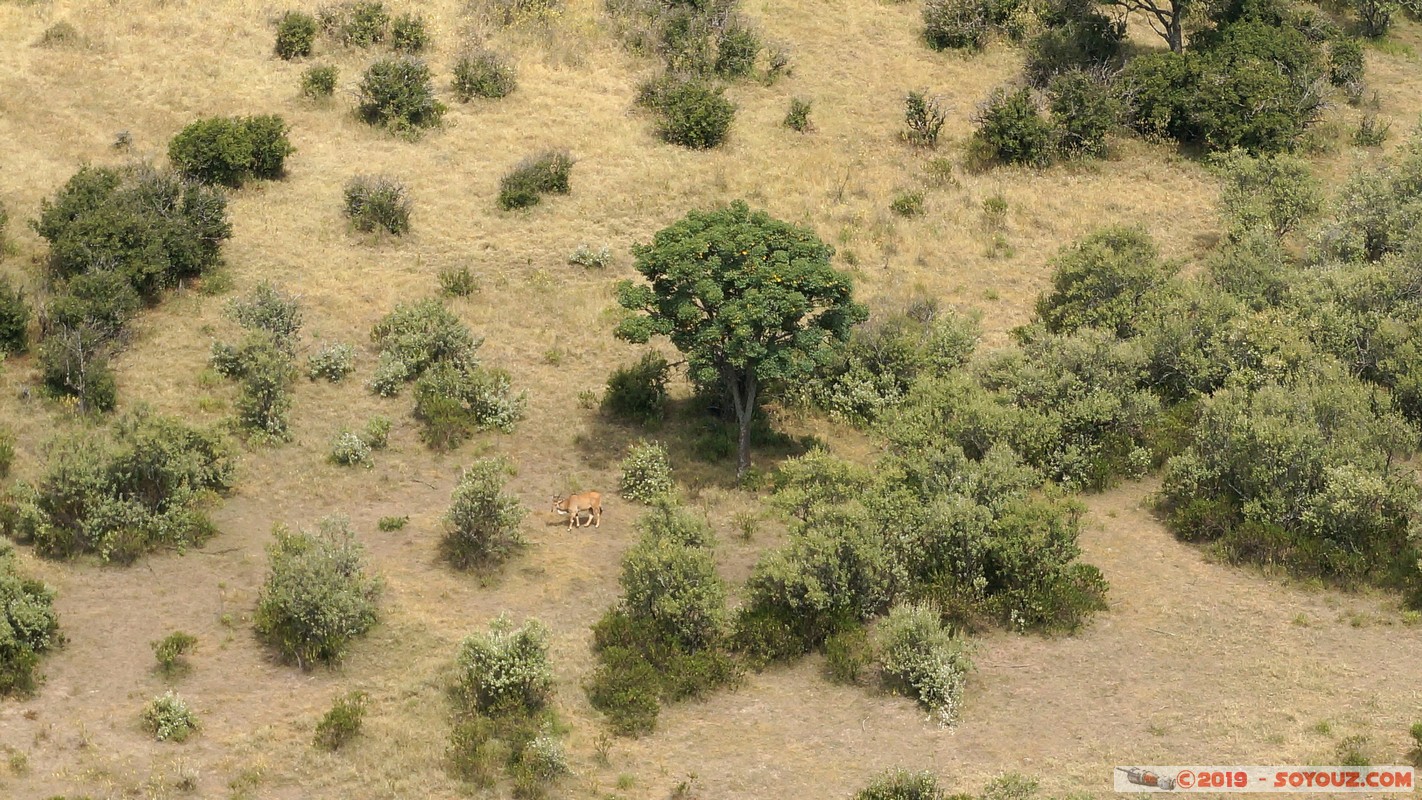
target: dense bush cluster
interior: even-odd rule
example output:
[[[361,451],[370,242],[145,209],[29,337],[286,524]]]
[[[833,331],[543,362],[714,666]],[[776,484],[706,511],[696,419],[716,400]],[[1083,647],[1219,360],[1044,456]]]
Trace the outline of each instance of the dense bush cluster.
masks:
[[[322,520],[316,533],[292,531],[280,525],[273,531],[274,541],[268,546],[269,572],[259,594],[253,625],[259,636],[303,669],[311,669],[317,662],[338,662],[352,640],[366,633],[377,621],[376,601],[381,590],[381,580],[367,573],[362,546],[357,542],[346,519],[333,517]]]
[[[51,446],[47,471],[35,484],[21,483],[14,486],[3,518],[5,534],[19,541],[33,543],[40,554],[60,558],[91,552],[106,561],[130,562],[142,554],[160,548],[182,548],[201,543],[216,531],[202,508],[213,494],[224,493],[234,485],[236,462],[231,448],[221,437],[141,409],[118,419],[111,432],[83,431],[61,437]]]
[[[219,264],[221,243],[232,235],[222,191],[186,181],[175,175],[141,167],[119,169],[85,166],[50,199],[43,202],[35,229],[50,245],[49,264],[54,298],[51,302],[50,325],[40,349],[39,364],[44,385],[52,394],[75,397],[83,410],[110,410],[115,404],[115,383],[107,363],[127,323],[145,302],[157,302],[163,292],[185,280],[203,276]]]
[[[924,303],[882,315],[871,315],[869,322],[855,329],[848,343],[835,354],[834,360],[799,387],[804,400],[827,412],[833,418],[860,426],[872,424],[888,409],[900,404],[908,394],[915,381],[924,376],[944,376],[968,362],[980,335],[975,318],[939,311],[934,303]]]
[[[764,555],[747,583],[747,602],[736,621],[739,645],[761,660],[793,657],[823,644],[827,637],[885,613],[896,600],[910,597],[931,598],[956,622],[973,624],[990,620],[1025,629],[1073,629],[1101,606],[1106,585],[1095,568],[1077,562],[1078,513],[1070,503],[1035,494],[1040,475],[1023,464],[1009,446],[996,447],[975,462],[958,445],[942,441],[940,419],[906,407],[884,424],[891,450],[871,471],[817,451],[783,464],[774,500],[795,518],[790,544]]]
[[[699,695],[737,680],[739,669],[725,650],[727,627],[725,605],[726,589],[715,568],[712,534],[704,519],[668,501],[660,503],[639,520],[640,539],[624,556],[621,584],[626,596],[593,629],[599,665],[585,686],[592,705],[607,714],[612,729],[621,735],[639,735],[653,730],[661,704]]]
[[[205,183],[237,187],[250,179],[279,179],[285,174],[285,160],[294,150],[287,137],[288,127],[283,119],[275,114],[243,117],[215,117],[202,119],[187,126],[170,140],[168,153],[174,169],[185,177]]]
[[[1217,543],[1231,558],[1287,568],[1291,573],[1319,576],[1349,584],[1371,582],[1417,588],[1417,552],[1408,532],[1415,520],[1419,494],[1415,482],[1392,465],[1399,455],[1416,447],[1416,434],[1400,417],[1375,411],[1383,403],[1366,387],[1339,374],[1320,374],[1317,379],[1266,385],[1254,390],[1233,387],[1220,390],[1203,403],[1187,449],[1167,463],[1161,501],[1171,523],[1184,539]]]
[[[38,580],[27,577],[20,572],[14,550],[8,543],[0,542],[0,697],[33,692],[38,680],[37,668],[40,655],[62,644],[58,618],[53,608],[54,592]]]
[[[390,15],[380,0],[346,0],[339,3],[323,6],[318,9],[317,18],[323,32],[342,46],[365,48],[386,41],[390,34],[391,22]]]
[[[570,175],[574,161],[567,151],[549,150],[523,160],[501,179],[497,202],[503,210],[527,208],[540,203],[544,194],[568,194],[570,190]]]
[[[613,21],[624,42],[634,51],[660,57],[669,72],[683,75],[732,79],[744,78],[754,73],[761,54],[767,53],[766,78],[772,80],[789,68],[784,54],[767,47],[754,27],[738,13],[736,0],[666,4],[652,0],[613,0],[607,5]]]
[[[1039,474],[1070,487],[1094,488],[1166,463],[1160,508],[1182,539],[1211,543],[1228,557],[1348,585],[1381,584],[1416,591],[1421,584],[1414,544],[1405,532],[1419,524],[1414,487],[1395,464],[1414,448],[1422,412],[1422,349],[1413,344],[1422,328],[1412,265],[1419,250],[1413,222],[1422,210],[1422,133],[1417,133],[1391,159],[1357,173],[1328,204],[1304,164],[1287,155],[1258,156],[1235,150],[1213,160],[1224,181],[1222,204],[1229,235],[1207,259],[1204,278],[1186,281],[1162,260],[1150,238],[1139,229],[1104,228],[1059,253],[1051,287],[1038,301],[1036,321],[1015,333],[1018,345],[986,356],[948,377],[925,376],[878,426],[899,457],[946,438],[981,467],[1009,452]],[[1309,242],[1302,260],[1290,239],[1302,232]]]
[[[1129,62],[1118,79],[1131,125],[1143,134],[1168,137],[1184,142],[1197,143],[1209,150],[1227,150],[1238,147],[1257,154],[1292,150],[1307,127],[1319,118],[1325,101],[1318,88],[1325,67],[1322,49],[1296,28],[1246,18],[1194,36],[1190,51],[1143,55]]]
[[[543,798],[551,786],[571,771],[559,736],[557,720],[551,706],[553,678],[548,652],[548,630],[535,619],[517,628],[504,616],[491,621],[489,632],[470,635],[462,644],[457,658],[457,683],[455,687],[455,726],[450,740],[449,759],[454,775],[483,788],[493,787],[501,770],[513,780],[514,797]]]
[[[456,316],[435,299],[399,306],[373,328],[371,337],[382,353],[371,385],[372,390],[385,397],[397,394],[404,383],[415,381],[415,415],[422,425],[421,437],[432,447],[443,449],[455,447],[475,431],[487,430],[510,431],[522,416],[526,400],[522,393],[514,393],[507,372],[482,367],[474,354],[481,343]]]
[[[1149,20],[1171,49],[1127,57],[1125,15],[1114,19],[1088,0],[1048,0],[1042,3],[933,0],[924,7],[925,38],[932,47],[979,50],[995,32],[1028,40],[1021,84],[999,89],[984,102],[977,115],[976,154],[1004,163],[1044,165],[1059,157],[1101,156],[1107,136],[1123,123],[1144,136],[1173,139],[1211,152],[1239,148],[1256,155],[1293,150],[1328,104],[1329,83],[1342,88],[1349,102],[1357,104],[1363,96],[1363,58],[1358,42],[1313,11],[1289,9],[1275,3],[1223,3],[1202,14],[1182,3],[1159,4],[1166,16]]]
[[[485,458],[476,461],[463,473],[451,499],[451,505],[445,519],[445,534],[440,547],[444,557],[458,569],[487,569],[499,566],[526,543],[519,527],[527,512],[515,497],[503,491],[509,468],[507,463],[499,459]]]

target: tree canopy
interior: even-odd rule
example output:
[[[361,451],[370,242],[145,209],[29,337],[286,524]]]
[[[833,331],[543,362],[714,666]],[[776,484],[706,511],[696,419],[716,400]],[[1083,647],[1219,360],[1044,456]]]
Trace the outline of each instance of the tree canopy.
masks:
[[[636,269],[648,280],[646,284],[620,283],[618,293],[619,304],[633,312],[618,325],[618,338],[643,344],[653,336],[666,336],[686,356],[689,374],[700,385],[724,385],[733,402],[740,427],[739,472],[749,468],[749,426],[761,386],[805,378],[831,357],[855,324],[867,318],[867,310],[852,300],[852,280],[829,265],[834,250],[809,230],[776,219],[739,201],[713,211],[695,211],[655,235],[651,244],[635,246]]]

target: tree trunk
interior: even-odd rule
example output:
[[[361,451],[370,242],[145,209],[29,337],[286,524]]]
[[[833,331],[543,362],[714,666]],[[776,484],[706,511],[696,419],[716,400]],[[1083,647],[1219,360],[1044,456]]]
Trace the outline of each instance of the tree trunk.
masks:
[[[1179,54],[1183,53],[1183,37],[1182,22],[1183,8],[1177,3],[1172,10],[1171,16],[1167,28],[1167,42],[1172,52]]]
[[[738,479],[743,479],[750,467],[750,440],[752,416],[754,412],[757,388],[756,378],[753,374],[732,375],[728,381],[738,424],[738,451],[737,474]]]

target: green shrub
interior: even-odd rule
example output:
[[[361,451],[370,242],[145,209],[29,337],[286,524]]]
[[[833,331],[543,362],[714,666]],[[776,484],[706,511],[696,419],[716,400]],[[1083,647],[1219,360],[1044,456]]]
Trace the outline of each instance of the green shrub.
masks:
[[[7,275],[0,275],[0,360],[10,354],[24,353],[28,347],[28,327],[31,313],[22,293],[12,285]]]
[[[736,112],[736,105],[724,97],[724,88],[696,79],[676,82],[664,88],[654,102],[658,114],[658,134],[665,142],[693,149],[709,149],[720,145],[727,136]]]
[[[1197,59],[1171,52],[1143,54],[1128,61],[1116,80],[1116,87],[1122,100],[1128,122],[1140,134],[1157,139],[1172,138],[1182,142],[1195,140],[1198,135],[1198,126],[1194,118],[1194,90],[1200,78],[1200,67]]]
[[[924,202],[925,196],[921,190],[899,192],[890,203],[890,209],[895,213],[904,217],[912,217],[921,215],[924,210]]]
[[[526,393],[513,391],[509,374],[505,370],[495,368],[487,369],[471,363],[439,362],[419,376],[415,384],[415,417],[421,424],[421,438],[430,447],[443,450],[455,448],[473,433],[489,430],[510,432],[523,416],[526,405]]]
[[[40,555],[62,558],[92,552],[104,560],[128,562],[155,548],[181,548],[200,543],[216,531],[201,507],[211,494],[227,492],[234,484],[236,461],[230,447],[222,438],[141,409],[120,418],[109,435],[81,431],[59,439],[51,446],[48,469],[36,485],[18,484],[13,489],[14,516],[9,534],[19,541],[33,542]]]
[[[667,496],[673,492],[675,487],[671,475],[671,470],[665,446],[656,442],[641,441],[629,448],[627,455],[619,465],[621,472],[620,493],[623,498],[648,503]]]
[[[392,532],[403,529],[409,522],[409,515],[403,515],[401,516],[386,516],[379,519],[377,525],[378,529],[383,532]]]
[[[664,419],[668,395],[666,387],[670,365],[660,353],[648,352],[642,355],[636,363],[616,369],[608,379],[602,401],[602,411],[613,417],[646,425]]]
[[[570,190],[569,180],[573,162],[570,154],[566,151],[549,150],[523,160],[501,179],[497,205],[504,210],[520,209],[538,204],[543,194],[567,194]]]
[[[42,342],[39,354],[42,384],[50,395],[62,398],[74,398],[81,413],[112,411],[116,404],[116,380],[109,363],[113,333],[93,325],[84,325],[75,327],[65,326],[49,333]]]
[[[303,321],[300,303],[296,297],[267,281],[262,281],[248,295],[230,301],[226,310],[228,315],[242,327],[250,331],[270,333],[275,341],[288,349],[293,349]]]
[[[502,491],[510,467],[502,460],[485,458],[476,461],[464,471],[452,495],[450,508],[445,518],[446,528],[441,547],[443,555],[458,569],[484,569],[498,566],[526,543],[519,527],[527,512],[521,506],[517,498]]]
[[[870,425],[886,410],[902,402],[914,381],[922,374],[945,375],[967,362],[981,334],[976,318],[951,313],[941,314],[932,306],[920,320],[905,311],[895,311],[880,317],[873,315],[868,323],[855,329],[846,346],[803,387],[807,400],[836,419],[860,426]]]
[[[904,139],[912,145],[931,148],[936,147],[939,135],[946,119],[946,113],[942,108],[937,98],[928,97],[924,92],[910,91],[905,97],[905,118],[907,129],[903,135]]]
[[[387,417],[377,415],[368,420],[362,437],[366,444],[373,450],[384,450],[388,445],[388,438],[393,422]]]
[[[60,20],[46,28],[39,39],[35,43],[36,47],[53,48],[75,47],[84,44],[84,38],[73,24],[64,20]]]
[[[274,50],[278,57],[287,60],[310,56],[317,31],[316,18],[302,11],[291,10],[284,13],[278,23]]]
[[[242,117],[218,117],[202,119],[187,126],[169,142],[169,157],[175,169],[181,174],[204,183],[237,187],[249,178],[276,179],[284,175],[286,157],[294,151],[287,136],[287,125],[278,115]]]
[[[337,698],[332,707],[317,724],[314,739],[315,746],[334,752],[347,744],[360,733],[368,702],[366,693],[359,691],[351,691]]]
[[[1114,72],[1121,64],[1125,27],[1086,4],[1075,4],[1068,2],[1060,5],[1070,6],[1069,17],[1060,24],[1049,25],[1036,34],[1027,44],[1024,74],[1028,82],[1034,86],[1046,86],[1056,75],[1077,71],[1085,71],[1093,75]]]
[[[8,478],[13,464],[15,452],[15,435],[8,427],[0,426],[0,479]]]
[[[13,548],[9,543],[0,542],[0,634],[0,685],[0,697],[33,692],[37,682],[36,670],[40,656],[63,643],[57,616],[53,608],[54,592],[40,581],[24,576],[19,570]],[[0,517],[5,516],[0,508]]]
[[[181,631],[175,631],[162,639],[152,642],[151,646],[154,651],[160,670],[166,674],[172,675],[187,668],[185,657],[199,642],[196,637]]]
[[[661,701],[669,702],[700,695],[738,679],[739,669],[724,651],[726,588],[716,572],[711,532],[705,520],[669,502],[663,502],[639,520],[640,538],[624,557],[621,581],[625,594],[622,604],[608,612],[594,628],[594,646],[601,663],[585,686],[591,703],[607,715],[614,730],[622,735],[638,735],[653,730]]]
[[[211,362],[218,373],[240,381],[240,391],[236,404],[238,425],[257,441],[279,442],[291,439],[288,416],[291,406],[290,389],[296,378],[290,341],[267,330],[253,330],[237,348],[215,343]]]
[[[374,465],[371,459],[371,447],[361,435],[349,430],[343,430],[338,433],[333,442],[329,458],[333,463],[343,466],[364,466],[368,468]]]
[[[625,736],[639,736],[653,731],[660,711],[660,676],[656,668],[635,651],[623,648],[609,648],[599,652],[599,664],[587,681],[586,688],[589,701],[594,707],[605,714],[614,733]]]
[[[1353,134],[1352,140],[1355,145],[1361,147],[1381,147],[1386,141],[1390,132],[1390,123],[1379,119],[1374,113],[1363,116]]]
[[[1307,127],[1322,114],[1324,100],[1313,87],[1323,71],[1320,49],[1296,30],[1248,20],[1227,26],[1201,42],[1194,57],[1200,73],[1189,100],[1189,119],[1207,150],[1227,150],[1237,147],[1259,154],[1292,150]]]
[[[1050,333],[1070,333],[1084,327],[1103,328],[1122,338],[1128,338],[1139,333],[1140,312],[1148,297],[1162,288],[1173,272],[1174,268],[1161,262],[1155,244],[1148,233],[1138,228],[1112,227],[1099,230],[1059,252],[1053,262],[1052,290],[1038,299],[1035,312]]]
[[[364,232],[373,232],[378,229],[397,236],[407,233],[410,228],[411,205],[406,188],[402,183],[386,177],[361,175],[347,181],[344,190],[346,215],[357,230]]]
[[[105,270],[82,273],[69,278],[57,287],[58,293],[51,299],[47,310],[50,323],[56,327],[95,332],[106,338],[117,336],[143,307],[143,300],[127,277],[116,271]]]
[[[50,243],[50,268],[55,279],[68,279],[81,274],[109,270],[124,276],[142,297],[155,301],[162,290],[175,286],[182,280],[201,276],[219,263],[221,243],[232,235],[223,193],[216,189],[187,182],[173,175],[142,168],[120,169],[87,166],[80,169],[51,200],[43,201],[36,231]]]
[[[478,282],[473,273],[466,264],[458,267],[442,268],[437,275],[442,295],[454,297],[469,297],[478,290]]]
[[[312,381],[322,378],[333,383],[339,382],[354,372],[355,347],[346,343],[332,343],[323,346],[309,356],[307,363],[307,376]]]
[[[786,115],[782,124],[786,127],[801,133],[808,133],[814,131],[814,126],[810,119],[810,115],[812,107],[812,101],[797,97],[793,97]]]
[[[745,77],[754,70],[756,59],[762,48],[760,37],[754,29],[733,16],[721,29],[716,46],[716,58],[712,69],[717,75],[731,79]]]
[[[535,713],[547,705],[553,693],[553,676],[548,654],[548,630],[537,620],[532,618],[516,629],[507,617],[501,616],[490,623],[489,632],[472,634],[463,641],[457,659],[457,693],[466,707],[486,715],[496,716]]]
[[[430,46],[430,38],[424,18],[417,15],[406,13],[393,18],[390,29],[391,48],[399,53],[416,54],[424,51]]]
[[[303,72],[302,81],[302,95],[314,99],[330,97],[334,94],[339,75],[337,66],[326,64],[324,65],[313,65]]]
[[[1068,155],[1103,156],[1106,150],[1106,137],[1116,128],[1119,118],[1119,111],[1116,100],[1109,87],[1090,74],[1080,71],[1071,71],[1055,75],[1049,82],[1047,90],[1052,120],[1058,131],[1057,147]]]
[[[381,58],[371,64],[363,76],[358,91],[358,114],[367,123],[383,127],[402,135],[414,136],[424,129],[439,125],[447,108],[435,98],[429,68],[421,59],[411,57]]]
[[[1055,135],[1051,124],[1041,112],[1030,88],[1023,88],[1013,91],[999,89],[994,91],[975,115],[974,120],[978,127],[974,136],[990,157],[1007,164],[1021,164],[1031,166],[1045,166],[1051,162],[1055,148]]]
[[[890,687],[913,696],[944,725],[953,724],[960,706],[966,673],[971,667],[963,641],[944,628],[936,611],[924,606],[900,605],[891,610],[877,633],[885,681]]]
[[[495,99],[504,97],[512,93],[517,87],[517,75],[515,67],[506,57],[492,51],[480,49],[461,56],[455,65],[452,89],[459,101],[468,102],[476,97]]]
[[[930,47],[937,50],[954,49],[979,50],[984,47],[991,31],[991,25],[984,12],[984,4],[976,0],[927,0],[922,11],[924,27],[923,37]]]
[[[199,728],[196,716],[183,699],[170,690],[163,695],[156,697],[144,708],[141,718],[144,729],[158,741],[167,741],[182,742]]]
[[[705,521],[667,502],[638,521],[642,537],[624,556],[621,583],[625,593],[621,609],[633,620],[647,622],[655,632],[656,639],[690,653],[713,647],[722,641],[725,625],[725,588],[717,573],[710,548],[711,534]]]
[[[379,0],[348,0],[339,4],[324,6],[318,9],[318,20],[324,32],[344,46],[365,48],[386,40],[390,30],[390,20],[388,12]]]
[[[1363,81],[1365,66],[1362,45],[1355,39],[1348,37],[1340,37],[1330,42],[1328,52],[1328,76],[1330,83],[1336,86],[1358,85]]]
[[[825,644],[826,665],[831,679],[837,683],[850,684],[858,684],[874,659],[873,647],[866,629],[861,626],[854,626],[838,632],[827,638]]]
[[[397,394],[403,384],[415,380],[430,368],[442,362],[462,363],[476,363],[476,352],[482,343],[457,316],[436,299],[426,299],[419,302],[400,304],[372,328],[371,339],[381,352],[380,361],[371,384],[372,391],[387,397]]]
[[[1222,389],[1203,402],[1187,448],[1168,462],[1160,498],[1172,528],[1187,541],[1214,541],[1231,559],[1281,567],[1295,574],[1318,577],[1346,585],[1365,583],[1406,586],[1416,581],[1417,553],[1406,532],[1416,523],[1417,487],[1389,468],[1394,458],[1415,446],[1415,434],[1366,386],[1333,370],[1319,370],[1289,384],[1268,383],[1251,392],[1245,387]]]
[[[1363,31],[1366,36],[1373,38],[1379,38],[1385,35],[1391,26],[1392,16],[1399,8],[1398,0],[1353,0],[1363,25]]]
[[[915,773],[900,769],[884,773],[875,778],[867,787],[856,794],[854,800],[948,800],[944,791],[939,788],[936,777],[930,772],[919,772]]]
[[[605,245],[596,249],[585,243],[579,245],[569,257],[569,263],[591,269],[604,269],[611,265],[612,259],[610,248]]]
[[[1221,202],[1231,238],[1240,239],[1248,229],[1261,228],[1277,237],[1283,237],[1319,211],[1322,206],[1321,183],[1312,175],[1307,163],[1296,157],[1282,155],[1254,158],[1241,151],[1232,151],[1215,159],[1214,163],[1224,177],[1225,187],[1221,194]]]
[[[317,661],[333,664],[339,660],[353,639],[366,633],[377,621],[376,601],[381,589],[381,581],[367,573],[362,549],[344,518],[331,517],[322,520],[317,533],[293,532],[281,525],[274,529],[274,542],[268,547],[269,573],[260,591],[253,623],[258,635],[303,669],[311,669]]]

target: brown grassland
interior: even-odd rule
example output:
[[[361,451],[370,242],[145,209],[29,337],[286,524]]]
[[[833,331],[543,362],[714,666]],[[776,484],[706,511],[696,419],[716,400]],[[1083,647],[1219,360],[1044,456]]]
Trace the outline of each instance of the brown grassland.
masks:
[[[41,661],[45,682],[33,698],[0,702],[0,797],[446,798],[468,792],[443,769],[450,719],[445,697],[459,640],[501,613],[541,619],[551,629],[557,696],[575,775],[558,789],[568,797],[662,798],[695,775],[693,796],[709,798],[845,798],[883,768],[932,769],[950,790],[973,792],[1003,770],[1038,776],[1046,792],[1108,795],[1112,764],[1333,763],[1340,738],[1362,734],[1376,763],[1402,763],[1419,706],[1421,631],[1388,595],[1323,590],[1224,565],[1173,539],[1147,510],[1148,481],[1089,497],[1083,551],[1111,582],[1110,608],[1077,636],[1049,638],[998,633],[978,638],[961,724],[940,730],[907,700],[827,682],[819,658],[748,677],[738,689],[666,709],[654,735],[613,741],[606,766],[593,757],[602,722],[580,689],[592,666],[590,626],[617,597],[620,556],[632,540],[636,504],[615,499],[617,459],[639,432],[610,423],[578,400],[637,352],[612,338],[614,280],[633,275],[629,247],[692,209],[739,198],[820,232],[871,307],[925,293],[956,309],[981,309],[988,347],[1028,319],[1055,250],[1102,223],[1138,221],[1187,269],[1217,240],[1216,180],[1198,163],[1165,146],[1122,139],[1104,162],[971,173],[960,165],[975,103],[1020,68],[1020,50],[999,44],[974,57],[934,53],[919,43],[919,4],[834,0],[747,0],[746,12],[793,53],[793,74],[770,86],[739,82],[728,91],[740,109],[727,145],[706,153],[661,144],[632,104],[636,83],[655,66],[624,51],[604,28],[597,0],[576,0],[545,30],[496,31],[495,41],[517,59],[521,86],[506,99],[461,105],[448,96],[449,69],[462,42],[477,34],[460,0],[392,4],[425,14],[435,39],[429,59],[450,112],[445,126],[411,143],[356,121],[350,95],[369,54],[318,43],[318,57],[342,68],[336,99],[317,103],[299,96],[300,63],[271,56],[275,16],[309,0],[140,0],[105,2],[0,0],[0,197],[12,212],[11,242],[0,269],[37,290],[44,245],[25,223],[81,163],[165,158],[167,139],[197,116],[278,112],[292,125],[289,177],[234,192],[225,267],[238,292],[269,279],[300,295],[308,322],[303,340],[363,343],[355,381],[297,384],[290,445],[245,451],[239,488],[214,514],[221,533],[198,551],[150,556],[130,568],[22,557],[25,568],[54,586],[67,646]],[[479,292],[450,304],[486,340],[481,355],[529,392],[529,413],[513,435],[484,434],[449,455],[432,454],[417,440],[407,397],[382,401],[362,387],[374,363],[369,327],[399,301],[436,294],[438,269],[465,264],[479,277]],[[276,663],[252,635],[251,616],[274,523],[308,527],[327,514],[349,515],[386,586],[380,623],[337,668],[306,672]],[[132,343],[117,361],[121,405],[141,401],[200,424],[229,416],[235,390],[206,371],[210,343],[230,332],[221,298],[186,289],[140,317]],[[440,523],[461,463],[497,451],[517,466],[509,486],[533,512],[523,526],[532,545],[495,578],[454,573],[436,558]],[[736,582],[784,533],[769,516],[750,539],[733,532],[732,516],[759,509],[757,496],[734,489],[733,464],[698,464],[673,447],[678,479],[717,529],[722,572]],[[201,716],[202,733],[182,744],[155,743],[139,728],[138,709],[164,687],[148,643],[179,628],[199,637],[191,673],[176,685]],[[46,439],[81,422],[33,392],[33,357],[11,359],[0,374],[0,418],[18,433],[17,476],[37,475]],[[1368,48],[1369,79],[1397,141],[1422,112],[1422,28],[1402,20],[1386,49]],[[390,241],[354,235],[341,215],[341,187],[351,175],[377,171],[405,181],[414,199],[413,233]],[[499,177],[523,156],[553,145],[575,155],[571,192],[522,213],[501,213],[493,203]],[[390,447],[369,470],[339,468],[324,461],[332,435],[379,412],[396,419]],[[336,696],[353,688],[371,695],[365,736],[335,755],[311,747],[312,728]],[[899,143],[903,91],[926,86],[951,109],[940,150],[926,154]],[[1318,131],[1311,158],[1331,181],[1374,154],[1346,143],[1359,110],[1340,105]],[[548,495],[582,488],[605,493],[604,528],[567,531],[545,512]],[[925,215],[905,221],[888,210],[895,192],[924,183],[929,158],[948,158],[955,181],[929,190]],[[867,458],[867,439],[821,420],[781,414],[780,427]],[[998,193],[1008,202],[1007,253],[992,253],[981,201]],[[791,96],[812,97],[815,132],[802,136],[779,125]],[[615,263],[603,272],[566,263],[578,244],[610,245]],[[34,47],[47,26],[68,20],[83,39],[67,47]],[[409,514],[404,530],[378,532],[377,518]],[[133,138],[129,155],[110,146],[121,129]]]

